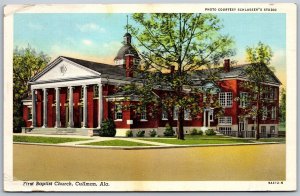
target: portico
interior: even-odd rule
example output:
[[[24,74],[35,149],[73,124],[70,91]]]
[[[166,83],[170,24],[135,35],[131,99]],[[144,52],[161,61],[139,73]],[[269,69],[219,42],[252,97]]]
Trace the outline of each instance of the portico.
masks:
[[[103,117],[103,102],[101,78],[96,78],[98,79],[93,79],[81,81],[72,81],[41,84],[31,85],[32,97],[32,128],[38,127],[45,128],[53,127],[54,128],[59,128],[63,127],[68,128],[101,128],[101,124]],[[88,110],[88,105],[94,105],[96,100],[98,107],[98,111],[94,112],[94,110]],[[88,91],[93,97],[92,101],[89,103],[88,95]],[[93,116],[97,116],[98,123],[96,124],[93,123]],[[49,114],[48,110],[54,110],[53,115]],[[48,93],[54,91],[55,97]],[[96,88],[99,89],[98,92],[94,92]],[[39,123],[39,119],[43,119],[43,121]],[[40,105],[43,107],[36,107]],[[87,123],[89,119],[90,123]],[[52,121],[52,122],[48,123],[48,121]],[[53,125],[53,120],[54,122],[54,127]]]

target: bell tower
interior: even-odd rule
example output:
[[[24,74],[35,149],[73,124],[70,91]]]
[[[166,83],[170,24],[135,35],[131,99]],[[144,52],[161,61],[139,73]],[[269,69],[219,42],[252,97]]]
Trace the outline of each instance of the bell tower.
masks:
[[[127,30],[123,37],[124,41],[123,40],[123,45],[119,50],[117,55],[114,60],[115,64],[121,66],[125,69],[126,69],[126,77],[133,77],[133,69],[139,64],[140,60],[140,58],[137,51],[136,50],[132,45],[132,37],[130,33],[128,31],[128,15],[127,17],[127,23],[126,28]]]

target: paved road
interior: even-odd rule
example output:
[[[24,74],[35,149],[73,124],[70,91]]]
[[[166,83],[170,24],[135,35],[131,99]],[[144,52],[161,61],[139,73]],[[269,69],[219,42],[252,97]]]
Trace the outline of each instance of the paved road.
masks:
[[[116,180],[121,181],[137,181],[141,180],[154,181],[166,180],[167,181],[190,181],[233,180],[259,180],[276,181],[285,179],[285,144],[252,145],[238,146],[204,147],[182,148],[156,149],[132,150],[80,148],[56,146],[46,146],[14,144],[13,154],[14,162],[13,166],[14,180],[50,180],[54,181],[85,180],[98,181],[103,180],[112,181]]]

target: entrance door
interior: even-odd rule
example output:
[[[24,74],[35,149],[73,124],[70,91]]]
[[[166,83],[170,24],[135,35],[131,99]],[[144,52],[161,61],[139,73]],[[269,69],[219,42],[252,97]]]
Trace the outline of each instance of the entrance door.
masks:
[[[65,127],[69,127],[69,108],[70,107],[66,106],[65,111],[65,116],[66,114],[65,121]]]
[[[243,120],[239,120],[238,131],[238,136],[241,137],[242,137],[245,132],[245,119],[241,119]]]

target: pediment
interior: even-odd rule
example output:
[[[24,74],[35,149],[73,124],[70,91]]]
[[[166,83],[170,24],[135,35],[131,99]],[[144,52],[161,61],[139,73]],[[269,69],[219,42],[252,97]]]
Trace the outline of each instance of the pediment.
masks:
[[[39,74],[35,77],[33,79],[34,82],[48,81],[55,80],[66,80],[71,79],[91,77],[100,75],[100,73],[85,67],[73,62],[63,58],[59,58],[55,60]]]

